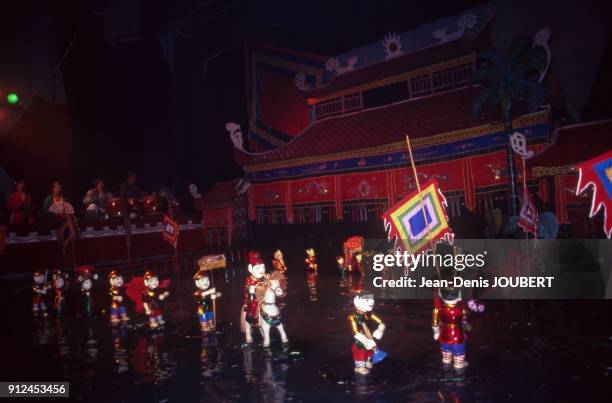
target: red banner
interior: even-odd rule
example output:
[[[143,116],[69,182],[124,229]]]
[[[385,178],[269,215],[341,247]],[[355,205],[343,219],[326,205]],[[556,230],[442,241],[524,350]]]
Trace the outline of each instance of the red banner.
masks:
[[[342,200],[375,199],[387,199],[388,197],[386,175],[384,171],[375,172],[359,173],[344,175],[340,178]]]
[[[288,182],[284,181],[282,182],[276,182],[260,184],[254,184],[250,187],[253,189],[253,201],[256,206],[285,206],[287,202]]]
[[[333,176],[327,176],[325,177],[321,177],[304,179],[293,181],[291,183],[291,201],[293,205],[310,203],[335,201],[336,191]]]
[[[475,188],[494,186],[507,183],[507,175],[506,171],[507,165],[506,158],[507,156],[506,151],[500,151],[498,152],[470,157],[471,159],[472,175],[474,179],[474,184]]]

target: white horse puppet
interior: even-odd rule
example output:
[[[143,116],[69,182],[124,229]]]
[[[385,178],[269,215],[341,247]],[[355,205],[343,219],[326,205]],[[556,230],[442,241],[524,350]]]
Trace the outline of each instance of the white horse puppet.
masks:
[[[288,339],[281,320],[280,310],[276,304],[276,298],[284,296],[284,291],[279,280],[273,277],[270,279],[266,279],[264,287],[259,287],[258,300],[260,301],[259,308],[258,322],[263,338],[263,347],[269,347],[270,343],[270,330],[273,326],[277,329],[281,337],[282,343],[288,343]]]

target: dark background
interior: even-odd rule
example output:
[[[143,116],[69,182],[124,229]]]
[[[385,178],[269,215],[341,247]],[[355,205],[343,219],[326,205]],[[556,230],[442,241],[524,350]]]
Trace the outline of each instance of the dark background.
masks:
[[[229,121],[247,122],[244,75],[244,44],[249,41],[259,41],[279,46],[327,55],[332,55],[381,39],[388,30],[401,32],[433,19],[458,13],[483,1],[454,2],[443,8],[430,2],[408,8],[406,2],[386,1],[315,1],[303,2],[261,1],[224,1],[196,2],[151,0],[140,2],[140,40],[119,42],[115,47],[106,40],[104,30],[105,19],[116,18],[109,14],[95,15],[79,1],[55,3],[53,8],[60,54],[68,46],[85,13],[89,13],[82,31],[62,67],[67,98],[71,106],[74,120],[75,168],[75,187],[82,190],[94,176],[106,177],[116,187],[127,169],[137,170],[145,187],[170,185],[180,192],[191,179],[197,182],[202,190],[209,189],[215,182],[243,176],[241,169],[232,160],[232,145],[223,126]],[[174,72],[170,71],[159,43],[159,36],[178,20],[182,27],[176,38]],[[201,61],[216,55],[209,63],[205,77]]]
[[[422,24],[457,14],[485,2],[481,0],[416,2],[384,0],[297,1],[261,0],[25,0],[1,2],[0,10],[0,47],[3,51],[0,72],[10,66],[18,79],[38,68],[42,73],[31,84],[36,89],[59,64],[57,72],[44,88],[44,102],[65,104],[68,116],[58,120],[62,124],[71,122],[70,132],[57,142],[47,138],[39,148],[72,169],[67,175],[55,174],[63,171],[54,160],[33,166],[44,157],[21,154],[1,144],[37,142],[33,129],[19,131],[19,136],[0,138],[0,165],[12,179],[24,175],[34,186],[30,189],[35,196],[47,194],[51,180],[62,180],[69,198],[80,199],[94,177],[103,177],[111,191],[116,192],[127,170],[137,170],[140,184],[147,190],[169,185],[180,196],[186,196],[186,184],[194,180],[204,193],[217,182],[242,177],[242,169],[233,162],[232,147],[224,127],[227,121],[247,123],[244,74],[244,52],[246,42],[261,42],[285,48],[331,56],[380,40],[388,32],[405,32]],[[567,108],[577,121],[599,119],[612,116],[612,108],[607,100],[611,90],[612,47],[609,40],[609,8],[604,1],[568,2],[491,1],[497,9],[494,41],[503,43],[517,32],[533,32],[549,23],[553,29],[553,67],[550,72],[562,78],[563,96],[568,96]],[[38,111],[38,132],[53,131],[58,111],[43,105]],[[164,53],[159,39],[166,35],[176,37],[173,57]],[[596,75],[589,78],[581,68],[595,64]],[[36,40],[48,43],[48,49],[34,46]],[[2,47],[4,38],[9,38],[14,47]],[[26,69],[19,66],[23,59],[29,59]]]

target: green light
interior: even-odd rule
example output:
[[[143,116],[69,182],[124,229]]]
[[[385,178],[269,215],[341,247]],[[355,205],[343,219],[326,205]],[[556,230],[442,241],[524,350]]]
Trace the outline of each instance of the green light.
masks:
[[[19,96],[15,93],[12,92],[8,94],[7,95],[6,99],[9,104],[13,105],[18,103],[19,101]]]

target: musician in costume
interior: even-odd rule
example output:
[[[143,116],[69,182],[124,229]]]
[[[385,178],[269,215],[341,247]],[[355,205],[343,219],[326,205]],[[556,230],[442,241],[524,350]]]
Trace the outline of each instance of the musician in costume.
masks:
[[[24,179],[15,180],[15,191],[9,195],[6,201],[6,206],[10,213],[9,224],[17,224],[34,223],[34,215],[32,209],[32,202],[31,195],[26,192],[26,183]]]
[[[212,308],[212,304],[215,299],[221,296],[221,293],[216,291],[216,287],[210,288],[211,283],[209,277],[205,271],[200,270],[195,274],[194,279],[197,290],[194,293],[197,305],[197,312],[200,324],[201,330],[204,334],[214,330],[214,313]]]
[[[309,270],[318,270],[318,265],[315,252],[313,248],[310,248],[306,250],[307,257],[305,260],[306,265]]]
[[[432,327],[434,340],[440,341],[440,346],[443,365],[452,365],[457,371],[467,367],[468,363],[465,359],[466,351],[466,342],[467,338],[465,332],[468,326],[467,321],[467,311],[463,303],[460,290],[452,287],[438,289],[438,296],[434,300],[434,307],[432,315]]]
[[[100,219],[105,217],[108,201],[113,197],[111,193],[105,190],[105,182],[100,178],[96,178],[93,182],[94,187],[87,191],[83,199],[83,203],[86,209],[86,215],[92,219]]]
[[[353,335],[352,354],[355,366],[354,370],[357,374],[364,375],[368,374],[373,365],[372,358],[377,348],[376,340],[382,339],[386,326],[378,316],[373,313],[374,299],[372,293],[359,289],[354,290],[355,295],[353,299],[354,308],[352,312],[349,316],[349,321]]]
[[[51,287],[47,283],[47,278],[45,274],[37,270],[33,275],[33,295],[32,310],[34,314],[40,313],[44,316],[47,316],[47,308],[45,300],[47,294],[47,290]]]
[[[108,277],[110,285],[109,292],[111,298],[110,319],[112,324],[117,324],[121,322],[127,323],[130,319],[127,315],[127,308],[125,304],[125,296],[123,286],[124,280],[117,270],[113,270],[109,273]]]
[[[54,273],[52,277],[53,278],[54,300],[53,306],[57,315],[61,315],[65,308],[65,298],[68,287],[68,274],[62,272],[58,268]]]
[[[243,304],[241,311],[241,328],[245,335],[246,343],[252,343],[251,326],[258,326],[258,317],[259,305],[256,294],[257,287],[265,287],[265,266],[261,254],[257,251],[250,251],[248,256],[249,260],[248,268],[249,274],[245,280]]]
[[[159,280],[156,274],[148,270],[145,274],[143,279],[145,287],[143,294],[142,304],[145,312],[149,318],[150,328],[154,329],[165,324],[162,313],[160,302],[164,300],[169,296],[169,292],[166,290],[161,290],[159,287]]]

